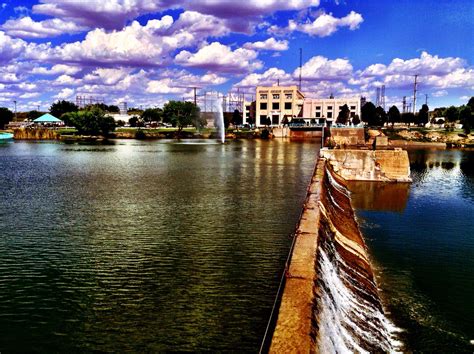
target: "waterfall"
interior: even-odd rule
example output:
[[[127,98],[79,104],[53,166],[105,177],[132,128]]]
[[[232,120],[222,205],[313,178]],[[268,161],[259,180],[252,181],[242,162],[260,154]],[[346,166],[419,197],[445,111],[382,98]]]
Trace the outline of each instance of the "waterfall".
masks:
[[[316,281],[317,297],[315,312],[318,330],[316,351],[326,353],[357,352],[361,353],[378,352],[393,352],[399,350],[400,344],[396,339],[396,329],[385,315],[367,252],[365,243],[359,230],[351,204],[348,189],[327,169],[320,203],[321,217],[319,233],[317,261],[317,271],[318,277]]]

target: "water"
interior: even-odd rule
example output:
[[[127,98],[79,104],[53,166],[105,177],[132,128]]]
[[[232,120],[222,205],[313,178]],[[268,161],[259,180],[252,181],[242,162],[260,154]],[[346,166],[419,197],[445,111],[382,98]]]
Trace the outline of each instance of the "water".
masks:
[[[386,306],[396,325],[404,329],[400,336],[406,351],[421,352],[473,352],[474,346],[469,343],[474,337],[474,151],[446,150],[419,150],[410,152],[413,185],[393,188],[382,186],[366,185],[369,193],[361,194],[362,189],[353,194],[354,204],[360,208],[357,213],[379,276],[379,283]],[[378,193],[374,196],[370,191]]]
[[[317,145],[271,141],[247,141],[208,145],[175,144],[168,142],[119,141],[111,145],[75,145],[17,142],[0,145],[0,352],[146,351],[257,351],[264,333],[290,243],[289,234],[293,232],[313,169]]]

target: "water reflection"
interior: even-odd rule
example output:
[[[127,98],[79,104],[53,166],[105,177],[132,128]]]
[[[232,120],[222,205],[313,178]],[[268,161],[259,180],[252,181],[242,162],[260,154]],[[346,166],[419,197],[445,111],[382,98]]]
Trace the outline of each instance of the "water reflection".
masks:
[[[388,211],[401,212],[405,209],[408,199],[410,188],[410,183],[390,183],[378,182],[356,181],[352,181],[348,183],[348,187],[351,192],[351,197],[354,208],[363,210],[382,211]]]

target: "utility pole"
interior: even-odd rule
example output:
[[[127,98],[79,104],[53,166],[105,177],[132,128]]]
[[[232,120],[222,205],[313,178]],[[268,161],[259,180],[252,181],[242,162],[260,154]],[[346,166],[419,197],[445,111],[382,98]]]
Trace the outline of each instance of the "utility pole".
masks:
[[[15,113],[15,122],[17,119],[17,101],[16,100],[12,101],[14,102],[14,106],[15,108],[14,107]]]
[[[406,96],[403,96],[402,105],[403,103],[403,112],[401,113],[405,113],[406,112],[407,104],[406,100]]]
[[[299,89],[301,93],[302,87],[302,48],[299,49],[300,53],[300,60],[299,81]]]
[[[425,94],[425,104],[428,105],[428,94]]]
[[[416,101],[417,85],[417,77],[420,75],[416,74],[414,75],[415,79],[414,81],[413,102],[413,113],[416,114]]]
[[[197,88],[195,87],[193,87],[194,95],[194,105],[197,106],[197,91],[196,93]]]
[[[281,80],[277,79],[277,86],[280,86],[280,81]]]

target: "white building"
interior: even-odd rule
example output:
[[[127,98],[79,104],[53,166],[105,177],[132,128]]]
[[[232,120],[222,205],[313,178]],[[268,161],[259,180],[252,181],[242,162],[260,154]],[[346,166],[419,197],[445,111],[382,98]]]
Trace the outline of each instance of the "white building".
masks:
[[[339,113],[343,106],[347,105],[350,111],[350,117],[352,118],[356,115],[361,116],[361,102],[360,98],[357,97],[353,98],[345,98],[311,99],[305,99],[303,105],[303,118],[326,118],[329,123],[336,120]]]

